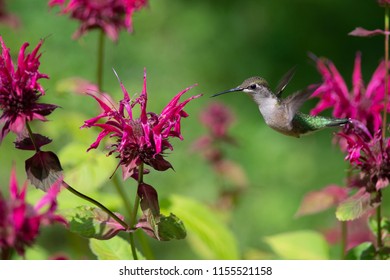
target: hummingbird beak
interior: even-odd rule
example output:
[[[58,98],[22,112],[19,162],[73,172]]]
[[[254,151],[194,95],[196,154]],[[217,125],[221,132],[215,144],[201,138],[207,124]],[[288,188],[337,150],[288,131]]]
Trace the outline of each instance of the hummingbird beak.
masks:
[[[211,97],[215,97],[220,95],[232,92],[242,91],[243,89],[241,87],[237,87],[235,88],[234,88],[218,93],[211,96]]]

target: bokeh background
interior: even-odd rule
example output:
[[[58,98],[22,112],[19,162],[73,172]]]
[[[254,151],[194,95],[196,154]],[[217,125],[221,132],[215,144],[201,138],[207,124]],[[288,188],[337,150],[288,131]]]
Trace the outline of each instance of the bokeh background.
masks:
[[[176,169],[161,173],[153,171],[145,180],[157,189],[161,200],[176,195],[190,198],[208,209],[202,214],[214,216],[234,238],[238,258],[277,258],[264,238],[271,235],[299,230],[315,230],[320,232],[335,225],[334,209],[317,215],[298,218],[294,216],[305,193],[332,184],[343,185],[347,166],[344,156],[332,142],[334,130],[326,130],[298,139],[292,138],[276,133],[265,125],[254,103],[246,96],[238,94],[225,95],[215,100],[208,97],[214,93],[237,86],[246,78],[255,75],[264,76],[274,88],[284,72],[297,64],[296,75],[286,90],[286,94],[320,81],[320,77],[308,56],[309,52],[332,59],[349,85],[356,52],[362,51],[362,68],[365,81],[369,80],[383,55],[383,37],[363,38],[350,37],[346,35],[359,25],[368,29],[383,28],[383,11],[375,1],[331,0],[265,0],[219,1],[151,0],[148,8],[134,14],[134,34],[122,32],[117,44],[107,40],[103,88],[118,100],[122,97],[118,82],[112,70],[114,68],[131,95],[142,90],[143,68],[147,69],[149,110],[159,112],[174,95],[188,86],[198,83],[186,96],[203,93],[204,97],[191,102],[187,107],[190,117],[182,121],[183,141],[173,140],[174,150],[167,158]],[[57,14],[58,9],[49,9],[46,1],[6,0],[7,10],[20,18],[20,27],[15,29],[0,25],[0,33],[15,58],[21,45],[27,41],[34,47],[41,38],[46,38],[42,49],[41,72],[49,74],[50,79],[41,82],[48,92],[42,100],[62,106],[50,116],[50,123],[34,124],[34,128],[54,140],[49,148],[61,156],[66,175],[72,173],[82,184],[74,187],[98,199],[120,213],[125,211],[109,179],[116,164],[114,158],[105,158],[103,151],[84,152],[97,136],[98,130],[80,130],[83,121],[97,115],[98,109],[95,102],[89,97],[72,93],[67,87],[67,79],[73,76],[95,81],[97,32],[91,32],[77,41],[70,39],[79,23]],[[229,132],[239,145],[224,147],[226,157],[241,166],[247,176],[248,184],[228,210],[217,206],[221,190],[218,185],[218,177],[203,157],[192,149],[193,143],[207,131],[199,121],[200,112],[214,101],[222,102],[231,109],[235,116],[235,121]],[[43,230],[32,258],[45,258],[54,254],[64,254],[73,259],[85,259],[94,258],[85,239],[66,231],[59,225]],[[197,244],[191,236],[188,240],[167,242],[148,241],[156,259],[199,259],[220,257],[196,250]],[[14,162],[21,182],[25,180],[23,165],[29,153],[13,149],[14,135],[9,134],[0,147],[0,185],[3,192],[8,192],[9,173]],[[81,164],[89,159],[98,160],[103,167],[102,173],[93,174]],[[85,203],[70,195],[64,195],[59,201],[61,209]],[[125,190],[129,197],[134,198],[136,185],[128,180]],[[388,189],[384,193],[384,214],[389,214]],[[35,201],[43,193],[30,187],[31,201]],[[302,109],[308,113],[317,100],[309,100]],[[338,245],[331,247],[330,258],[338,258]],[[210,235],[213,235],[213,225],[209,225]]]

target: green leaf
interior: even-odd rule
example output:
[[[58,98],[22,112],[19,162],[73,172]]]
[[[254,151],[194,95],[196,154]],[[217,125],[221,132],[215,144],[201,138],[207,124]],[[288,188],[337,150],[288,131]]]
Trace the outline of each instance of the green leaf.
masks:
[[[116,235],[116,237],[109,240],[104,240],[90,239],[89,244],[90,248],[94,255],[96,255],[99,260],[134,260],[131,249],[130,244],[120,237]],[[145,259],[138,250],[137,251],[138,259]]]
[[[336,215],[337,219],[341,221],[345,221],[354,220],[360,217],[373,208],[370,203],[371,201],[370,194],[365,192],[359,192],[354,195],[340,203],[336,211]]]
[[[303,231],[289,232],[275,235],[271,236],[265,238],[265,241],[279,257],[283,259],[298,260],[324,260],[329,259],[329,247],[326,241],[322,235],[316,232],[307,230],[301,230]]]
[[[169,213],[175,213],[183,222],[187,231],[187,240],[194,251],[203,258],[208,259],[238,259],[239,257],[237,243],[232,233],[222,221],[219,217],[215,215],[212,211],[203,204],[190,198],[176,195],[172,195],[169,199],[167,204],[170,204],[166,207],[161,209],[162,212]]]
[[[374,260],[375,258],[375,249],[374,245],[370,242],[364,242],[355,247],[348,251],[346,258],[348,260]]]
[[[118,232],[127,230],[123,226],[113,219],[105,212],[98,208],[87,206],[80,206],[70,210],[64,211],[64,217],[68,220],[69,226],[69,230],[87,238],[93,238],[105,240],[114,237]],[[119,214],[116,215],[123,219]]]
[[[178,239],[184,239],[186,236],[186,230],[182,221],[173,214],[172,213],[167,217],[162,215],[158,224],[158,233],[160,240],[169,241],[167,240]]]
[[[87,153],[84,145],[72,142],[62,149],[59,154],[63,168],[66,170],[65,175],[65,181],[71,185],[81,189],[85,192],[92,192],[98,189],[102,184],[106,182],[115,170],[115,161],[114,157],[108,157],[103,153],[94,150]]]
[[[390,230],[390,222],[388,218],[386,217],[382,217],[381,222],[381,224],[382,236],[386,236],[389,234]],[[369,227],[372,232],[375,236],[377,236],[378,230],[378,225],[376,217],[371,217],[369,220]]]

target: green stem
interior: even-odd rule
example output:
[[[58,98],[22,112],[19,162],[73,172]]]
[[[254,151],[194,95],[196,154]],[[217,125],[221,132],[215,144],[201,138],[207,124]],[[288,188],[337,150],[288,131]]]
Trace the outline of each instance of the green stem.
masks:
[[[139,231],[140,232],[135,232],[137,233],[137,237],[142,248],[142,250],[144,257],[148,260],[154,260],[155,258],[154,254],[151,247],[147,237],[147,235],[146,235]]]
[[[135,226],[140,200],[138,194],[136,194],[135,199],[134,205],[133,206],[133,210],[131,213],[130,222],[130,226],[133,227]],[[138,260],[138,257],[135,249],[134,240],[134,233],[132,232],[130,232],[130,242],[132,250],[132,252],[134,260]],[[139,186],[142,182],[143,184],[143,176],[144,166],[142,162],[138,168],[138,184]]]
[[[135,198],[135,202],[133,206],[133,208],[132,215],[130,221],[130,225],[132,226],[135,224],[138,210],[140,201],[138,194],[137,194]],[[142,163],[141,163],[138,168],[138,185],[139,185],[144,182],[143,181],[144,164]]]
[[[97,63],[97,82],[98,90],[101,91],[102,91],[103,83],[103,73],[104,55],[105,35],[102,29],[99,33],[98,44]]]
[[[130,213],[131,216],[129,226],[130,224],[130,228],[133,228],[134,225],[133,214],[136,210],[134,206],[132,211],[132,209],[131,203],[128,201],[119,181],[117,176],[116,173],[113,177],[114,186],[121,197],[126,209],[127,213]],[[129,232],[129,240],[133,257],[134,261],[138,259],[133,232]]]
[[[65,188],[75,195],[94,204],[104,211],[105,212],[126,229],[127,229],[131,228],[127,223],[122,220],[116,215],[102,204],[99,202],[90,197],[79,192],[63,181],[63,184]]]
[[[29,122],[26,122],[26,127],[30,138],[36,152],[40,151],[39,150],[38,146],[36,145],[35,140],[33,134],[33,133],[29,124]]]
[[[125,193],[123,190],[122,186],[118,177],[117,173],[115,173],[113,177],[112,176],[114,187],[115,185],[116,190],[119,194],[122,200],[127,213],[132,213],[132,206],[129,200],[129,198],[128,200]]]
[[[376,213],[377,227],[377,234],[376,232],[377,238],[377,251],[380,252],[383,246],[382,237],[382,224],[381,222],[382,218],[381,209],[381,205],[380,203],[376,209]]]
[[[348,232],[348,226],[346,221],[342,221],[341,224],[341,259],[345,259],[346,253],[347,244]]]

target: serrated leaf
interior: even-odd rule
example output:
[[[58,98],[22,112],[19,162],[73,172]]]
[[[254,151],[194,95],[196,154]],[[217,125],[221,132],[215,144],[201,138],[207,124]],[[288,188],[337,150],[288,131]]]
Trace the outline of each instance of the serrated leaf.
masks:
[[[371,205],[371,199],[370,194],[363,190],[358,192],[354,195],[340,203],[336,211],[336,216],[338,220],[343,221],[347,221],[354,220],[361,217],[366,213],[374,208]]]
[[[348,260],[374,260],[375,258],[376,250],[374,245],[370,242],[365,242],[349,250],[345,258]]]
[[[90,248],[94,255],[96,255],[99,260],[134,260],[131,249],[130,244],[123,239],[117,236],[109,240],[104,240],[90,239],[89,244]],[[145,259],[138,250],[137,251],[138,259]]]
[[[207,207],[203,204],[193,199],[181,196],[174,195],[170,197],[166,208],[160,210],[163,212],[168,213],[175,213],[183,222],[187,231],[187,239],[193,250],[201,257],[207,259],[239,259],[238,248],[236,240],[231,232],[218,216],[217,216]]]
[[[167,217],[162,215],[158,224],[158,232],[160,240],[169,241],[167,240],[178,239],[184,239],[186,236],[186,230],[182,221],[173,214],[172,213]]]
[[[86,153],[86,146],[76,143],[70,143],[60,151],[59,156],[66,171],[65,175],[65,179],[70,185],[75,186],[83,190],[83,192],[92,192],[96,190],[110,178],[115,169],[115,161],[114,157],[108,157],[103,153],[96,151]]]
[[[113,237],[121,231],[127,230],[120,224],[112,218],[105,212],[98,208],[83,205],[71,210],[64,212],[65,217],[69,223],[69,230],[87,238],[92,238],[104,240],[109,239]],[[122,215],[116,214],[119,218],[123,219]]]
[[[29,180],[35,187],[44,191],[48,191],[53,184],[57,182],[62,181],[63,174],[61,165],[59,160],[56,154],[52,152],[48,151],[46,152],[42,151],[38,151],[30,158],[25,161],[25,169],[27,176]]]
[[[326,241],[322,235],[316,232],[312,231],[305,230],[303,231],[289,232],[266,237],[264,240],[281,259],[294,260],[324,260],[329,259],[329,247]]]

